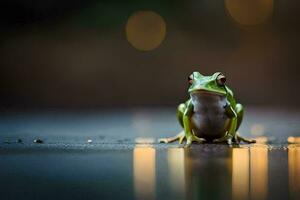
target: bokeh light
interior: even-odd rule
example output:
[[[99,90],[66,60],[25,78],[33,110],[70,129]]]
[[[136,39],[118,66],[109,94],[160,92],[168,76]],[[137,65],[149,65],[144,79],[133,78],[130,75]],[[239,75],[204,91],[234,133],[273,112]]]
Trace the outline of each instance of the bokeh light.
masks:
[[[257,25],[262,23],[266,21],[272,14],[273,10],[273,0],[225,0],[225,5],[231,17],[238,23],[242,25],[249,26]]]
[[[160,15],[155,12],[151,11],[138,11],[134,13],[129,17],[129,18],[126,25],[126,36],[129,43],[134,47],[139,50],[145,51],[149,51],[154,49],[156,48],[161,44],[165,37],[166,33],[166,24],[164,20]]]

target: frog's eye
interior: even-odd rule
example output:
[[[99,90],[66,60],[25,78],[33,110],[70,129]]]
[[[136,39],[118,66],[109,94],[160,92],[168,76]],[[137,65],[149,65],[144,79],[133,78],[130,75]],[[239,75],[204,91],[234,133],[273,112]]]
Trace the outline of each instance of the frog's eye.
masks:
[[[224,86],[226,81],[226,77],[222,74],[220,74],[219,76],[218,74],[217,80],[217,84],[220,86]]]
[[[188,77],[188,81],[190,85],[193,83],[193,77],[194,79],[193,74],[192,74]]]

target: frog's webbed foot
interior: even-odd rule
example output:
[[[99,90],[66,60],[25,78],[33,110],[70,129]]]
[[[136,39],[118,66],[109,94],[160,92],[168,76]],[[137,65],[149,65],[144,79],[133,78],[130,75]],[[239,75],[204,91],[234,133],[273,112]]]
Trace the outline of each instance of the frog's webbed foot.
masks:
[[[226,133],[226,135],[220,138],[216,139],[213,140],[214,143],[227,143],[229,145],[233,144],[232,143],[232,138],[233,138],[231,134]]]
[[[173,142],[177,140],[179,140],[179,144],[182,144],[185,138],[187,141],[185,147],[190,147],[193,142],[202,143],[206,141],[204,138],[200,138],[196,136],[193,134],[190,135],[192,136],[186,137],[184,131],[183,131],[181,132],[175,136],[173,137],[165,138],[161,138],[157,141],[160,143],[169,143]]]
[[[235,141],[236,143],[240,143],[241,141],[247,143],[256,143],[256,140],[252,139],[248,139],[243,137],[238,134],[238,131],[235,136]]]
[[[185,147],[190,147],[193,142],[202,143],[206,141],[204,138],[200,138],[192,134],[192,135],[187,138],[187,141]]]
[[[175,136],[167,138],[162,138],[158,139],[158,142],[161,143],[169,143],[173,142],[177,140],[179,140],[179,142],[181,145],[185,137],[184,131],[183,131],[181,132]]]

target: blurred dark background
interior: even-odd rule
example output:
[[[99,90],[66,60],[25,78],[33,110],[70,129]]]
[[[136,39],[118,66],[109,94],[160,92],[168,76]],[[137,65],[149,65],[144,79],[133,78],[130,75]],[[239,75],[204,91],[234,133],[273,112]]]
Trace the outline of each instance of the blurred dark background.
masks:
[[[222,1],[200,0],[161,0],[107,0],[103,1],[89,0],[3,0],[0,4],[0,41],[0,87],[1,91],[0,104],[2,108],[40,108],[57,107],[68,108],[150,106],[160,106],[175,105],[187,98],[187,77],[195,69],[204,74],[210,74],[220,70],[227,75],[228,84],[234,91],[237,98],[244,104],[297,107],[300,100],[299,88],[299,64],[300,2],[289,0],[226,0]]]

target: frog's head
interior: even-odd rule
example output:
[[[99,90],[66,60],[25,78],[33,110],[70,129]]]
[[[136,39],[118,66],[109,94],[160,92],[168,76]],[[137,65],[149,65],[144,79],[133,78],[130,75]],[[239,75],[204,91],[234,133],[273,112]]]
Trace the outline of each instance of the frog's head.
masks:
[[[226,95],[227,91],[225,86],[226,78],[222,73],[218,72],[217,72],[210,76],[205,76],[196,71],[195,71],[188,77],[189,87],[188,91],[190,94],[198,92],[204,92],[219,95]]]

